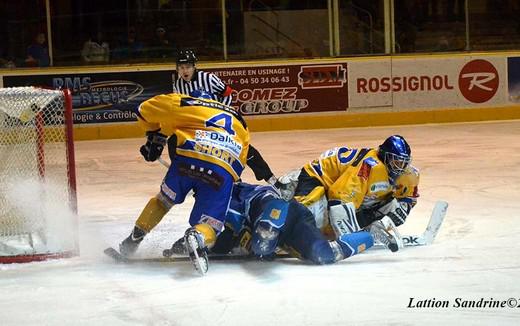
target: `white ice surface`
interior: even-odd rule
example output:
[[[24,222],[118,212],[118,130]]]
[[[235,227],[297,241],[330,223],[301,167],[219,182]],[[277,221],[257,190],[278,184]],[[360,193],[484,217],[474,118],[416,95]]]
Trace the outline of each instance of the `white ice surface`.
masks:
[[[250,262],[212,262],[207,277],[197,277],[189,263],[117,265],[102,255],[105,246],[115,246],[129,233],[136,218],[149,198],[156,193],[165,170],[158,163],[148,164],[142,161],[137,151],[143,139],[77,142],[76,147],[81,243],[81,256],[71,259],[25,264],[0,265],[0,325],[263,325],[305,326],[324,325],[520,325],[520,308],[406,308],[410,300],[449,300],[452,305],[457,297],[467,300],[516,298],[520,303],[520,121],[503,122],[258,133],[253,134],[252,141],[278,175],[300,166],[329,148],[340,145],[355,147],[377,146],[387,135],[398,133],[406,137],[412,146],[415,165],[421,169],[421,198],[401,233],[418,233],[423,230],[435,201],[441,199],[450,203],[446,219],[434,244],[428,247],[408,248],[395,254],[385,251],[370,251],[332,266],[312,266],[292,259],[272,263]],[[143,243],[139,255],[146,257],[157,256],[184,232],[192,202],[190,198],[183,206],[173,209]],[[247,181],[254,181],[248,170],[243,178]]]

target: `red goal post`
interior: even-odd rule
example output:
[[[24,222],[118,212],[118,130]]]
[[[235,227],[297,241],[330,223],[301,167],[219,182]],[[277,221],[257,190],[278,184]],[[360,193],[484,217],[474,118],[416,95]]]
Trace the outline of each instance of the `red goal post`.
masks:
[[[52,90],[33,87],[14,87],[12,88],[0,88],[0,263],[19,263],[74,256],[79,253],[77,226],[77,208],[75,162],[74,153],[72,103],[70,90]]]

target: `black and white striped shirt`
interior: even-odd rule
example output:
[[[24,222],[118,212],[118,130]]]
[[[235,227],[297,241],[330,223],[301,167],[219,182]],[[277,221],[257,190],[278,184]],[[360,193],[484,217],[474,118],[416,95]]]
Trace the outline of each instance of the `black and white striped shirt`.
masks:
[[[232,89],[221,81],[222,80],[214,74],[199,70],[196,70],[192,79],[192,80],[187,82],[178,76],[177,72],[174,73],[173,92],[189,95],[190,92],[197,89],[203,90],[214,95],[216,100],[230,107],[232,99],[231,95]]]

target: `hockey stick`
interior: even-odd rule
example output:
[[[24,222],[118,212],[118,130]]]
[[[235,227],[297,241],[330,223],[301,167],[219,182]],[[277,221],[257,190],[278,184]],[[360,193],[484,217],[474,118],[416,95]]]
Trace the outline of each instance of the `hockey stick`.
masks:
[[[425,231],[419,235],[407,235],[401,236],[405,247],[410,247],[431,245],[435,239],[446,215],[448,203],[444,201],[438,201],[435,205]],[[184,262],[189,262],[190,258],[186,256],[158,257],[152,258],[129,258],[122,255],[115,249],[111,247],[104,250],[104,253],[119,263],[161,263]],[[208,258],[213,261],[235,261],[239,260],[244,261],[250,261],[257,260],[256,256],[250,255],[211,254]],[[296,258],[289,254],[283,253],[279,253],[274,256],[275,259]],[[383,244],[377,244],[372,248],[384,248]]]
[[[161,157],[160,157],[156,160],[158,160],[158,162],[162,164],[165,168],[169,169],[170,167],[170,163],[169,163]]]
[[[115,249],[110,247],[106,249],[105,248],[104,253],[118,263],[165,263],[188,262],[192,260],[187,256],[156,257],[148,258],[129,258],[122,255]],[[210,261],[254,261],[258,259],[253,255],[243,255],[221,254],[209,254]],[[274,256],[275,259],[294,258],[290,254],[281,253]]]
[[[403,235],[401,238],[405,247],[421,246],[430,245],[433,243],[437,235],[447,213],[448,203],[444,201],[437,201],[435,205],[431,215],[427,226],[425,230],[422,234],[418,235]],[[384,248],[384,246],[379,244],[375,244],[373,248]]]

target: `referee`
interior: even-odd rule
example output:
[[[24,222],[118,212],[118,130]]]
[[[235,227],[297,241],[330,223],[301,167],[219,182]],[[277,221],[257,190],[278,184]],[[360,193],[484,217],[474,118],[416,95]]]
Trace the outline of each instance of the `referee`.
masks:
[[[181,50],[178,54],[176,61],[176,73],[174,73],[173,88],[173,92],[180,93],[187,95],[191,92],[198,89],[203,90],[211,94],[215,97],[214,99],[226,105],[231,106],[232,98],[231,96],[232,88],[222,82],[222,80],[214,74],[199,70],[196,69],[195,64],[197,61],[195,54],[192,50]]]
[[[227,85],[215,74],[196,69],[197,58],[193,50],[180,50],[176,60],[176,71],[173,76],[173,92],[188,95],[193,91],[198,89],[206,91],[214,96],[214,99],[226,105],[231,106],[232,100],[231,94],[234,89]],[[270,168],[260,154],[254,147],[250,145],[247,156],[247,164],[253,171],[257,180],[264,180],[274,186],[277,180]]]

